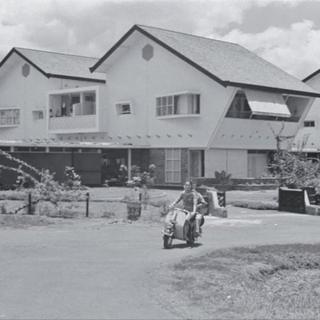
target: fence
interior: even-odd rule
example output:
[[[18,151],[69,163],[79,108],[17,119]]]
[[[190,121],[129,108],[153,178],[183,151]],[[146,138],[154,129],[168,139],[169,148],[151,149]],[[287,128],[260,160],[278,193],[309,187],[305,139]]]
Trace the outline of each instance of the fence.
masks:
[[[168,204],[163,195],[157,196],[146,202],[141,199],[134,200],[125,200],[121,198],[100,199],[95,197],[91,198],[89,191],[80,198],[75,201],[66,200],[62,200],[55,204],[55,203],[49,201],[43,200],[40,201],[34,197],[32,193],[24,194],[14,194],[13,196],[5,198],[3,197],[0,198],[0,213],[7,214],[13,214],[36,215],[52,217],[73,218],[87,217],[88,218],[116,218],[122,220],[128,219],[133,220],[140,218],[143,208],[148,209],[144,211],[145,215],[153,216],[153,220],[157,220],[157,217],[163,217],[163,210],[167,210]]]

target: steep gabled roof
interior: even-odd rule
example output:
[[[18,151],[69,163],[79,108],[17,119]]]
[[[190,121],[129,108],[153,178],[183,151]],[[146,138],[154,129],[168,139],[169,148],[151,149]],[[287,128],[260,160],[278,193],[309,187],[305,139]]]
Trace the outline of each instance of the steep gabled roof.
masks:
[[[309,96],[320,96],[320,93],[316,91],[298,79],[258,56],[252,52],[237,44],[193,35],[157,28],[139,25],[135,25],[94,65],[90,68],[91,72],[95,71],[108,57],[112,55],[123,42],[134,32],[139,32],[155,42],[208,76],[219,83],[224,86],[233,86],[285,93],[298,94]]]
[[[301,81],[306,82],[314,77],[320,73],[320,69],[316,70],[316,71],[312,73]]]
[[[90,73],[89,67],[99,59],[95,58],[47,51],[13,47],[10,51],[3,59],[0,63],[0,68],[4,65],[9,58],[15,53],[38,70],[45,76],[49,78],[53,77],[97,82],[105,82],[105,75],[100,73]]]

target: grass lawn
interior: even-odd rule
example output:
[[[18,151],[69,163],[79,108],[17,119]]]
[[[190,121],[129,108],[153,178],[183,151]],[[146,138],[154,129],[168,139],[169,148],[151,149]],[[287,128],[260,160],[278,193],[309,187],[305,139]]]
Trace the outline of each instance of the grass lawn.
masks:
[[[313,245],[301,244],[294,245],[281,245],[263,246],[252,248],[238,248],[219,250],[197,258],[188,258],[175,265],[171,270],[170,291],[173,296],[172,300],[183,299],[188,307],[180,312],[185,312],[190,318],[240,319],[319,319],[320,313],[320,258],[319,254],[320,244]]]

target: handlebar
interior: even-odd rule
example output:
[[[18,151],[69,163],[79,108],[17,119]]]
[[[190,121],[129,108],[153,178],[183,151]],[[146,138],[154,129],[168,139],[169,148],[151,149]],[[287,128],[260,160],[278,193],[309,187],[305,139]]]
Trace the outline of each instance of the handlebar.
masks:
[[[172,207],[171,210],[176,210],[174,209],[185,212],[185,213],[189,213],[192,212],[178,207]]]

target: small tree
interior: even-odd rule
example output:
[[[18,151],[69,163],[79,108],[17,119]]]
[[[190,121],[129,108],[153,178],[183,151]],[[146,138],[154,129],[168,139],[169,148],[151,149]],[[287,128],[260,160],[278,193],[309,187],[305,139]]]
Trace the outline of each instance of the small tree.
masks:
[[[277,177],[281,185],[284,185],[297,188],[316,187],[317,189],[320,185],[320,166],[319,159],[307,157],[307,155],[303,151],[308,139],[308,136],[305,137],[296,152],[290,151],[291,147],[291,142],[286,150],[281,148],[281,142],[287,140],[293,139],[293,136],[283,136],[282,132],[285,128],[283,123],[280,130],[277,135],[271,126],[272,131],[276,140],[276,152],[273,159],[269,164],[269,168],[273,175]]]
[[[278,158],[275,162],[270,164],[270,166],[275,174],[275,175],[284,185],[297,188],[314,187],[318,187],[320,184],[320,164],[318,159],[308,158],[305,154],[301,153],[293,153],[288,151],[282,150]]]
[[[16,182],[16,186],[21,190],[24,190],[26,185],[26,181],[29,181],[28,187],[32,187],[32,195],[35,202],[44,201],[48,201],[57,206],[62,199],[68,198],[68,200],[78,200],[81,195],[80,188],[81,190],[81,181],[79,176],[74,171],[73,167],[66,167],[65,174],[67,179],[67,183],[60,183],[54,179],[54,173],[52,173],[48,170],[39,170],[26,162],[13,156],[5,151],[0,150],[0,155],[11,161],[12,165],[0,165],[0,169],[12,171],[18,174]],[[14,167],[14,163],[18,165],[18,167]]]

